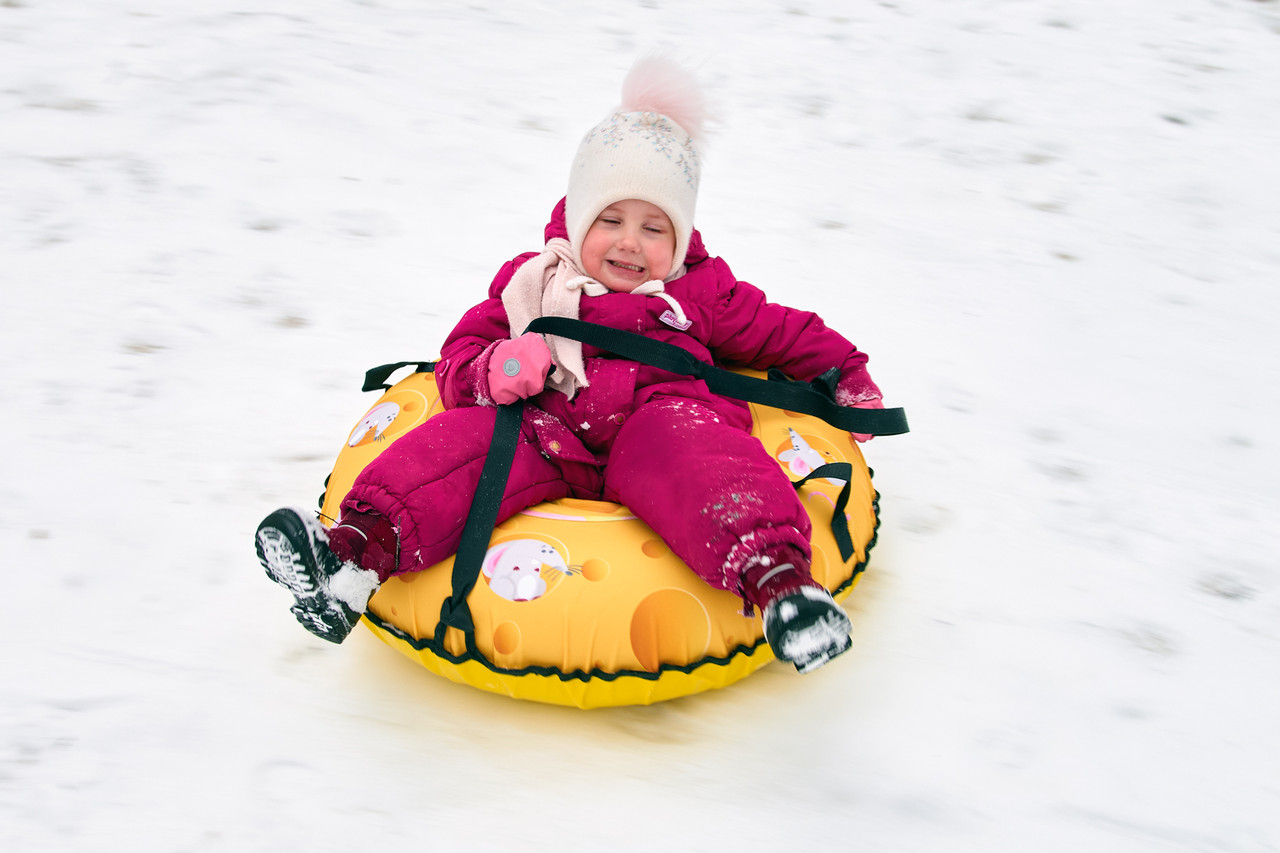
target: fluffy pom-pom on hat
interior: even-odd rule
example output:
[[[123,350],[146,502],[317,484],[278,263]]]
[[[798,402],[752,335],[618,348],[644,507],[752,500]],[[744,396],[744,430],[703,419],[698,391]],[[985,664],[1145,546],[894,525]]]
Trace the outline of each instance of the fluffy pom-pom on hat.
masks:
[[[580,144],[572,164],[566,198],[566,225],[576,260],[581,267],[581,244],[599,213],[613,203],[627,199],[640,199],[660,207],[673,222],[676,240],[673,268],[668,280],[680,274],[692,232],[701,167],[699,145],[706,118],[703,95],[691,73],[665,57],[651,56],[638,60],[623,82],[621,106],[611,115],[588,132]]]
[[[687,70],[670,60],[660,56],[652,55],[638,59],[623,81],[621,112],[656,112],[669,118],[681,127],[695,143],[701,141],[706,117],[706,109],[702,93],[695,78]]]

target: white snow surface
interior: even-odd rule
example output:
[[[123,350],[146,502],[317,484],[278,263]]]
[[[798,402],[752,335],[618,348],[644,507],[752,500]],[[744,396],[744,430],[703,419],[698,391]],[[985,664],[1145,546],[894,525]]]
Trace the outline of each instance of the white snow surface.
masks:
[[[0,2],[0,433],[0,542],[7,592],[0,607],[0,849],[7,851],[485,850],[1280,851],[1280,448],[1276,320],[1280,304],[1280,3],[1255,0],[634,2],[7,0]],[[697,220],[709,248],[780,302],[816,310],[865,350],[889,404],[907,407],[913,432],[866,446],[883,497],[881,543],[851,599],[854,649],[809,677],[776,664],[729,688],[652,707],[585,712],[510,700],[435,678],[360,629],[340,648],[303,632],[253,557],[253,528],[274,507],[312,501],[352,427],[374,400],[358,391],[367,366],[432,356],[506,259],[537,247],[580,135],[606,115],[635,56],[664,47],[693,60],[716,110]]]

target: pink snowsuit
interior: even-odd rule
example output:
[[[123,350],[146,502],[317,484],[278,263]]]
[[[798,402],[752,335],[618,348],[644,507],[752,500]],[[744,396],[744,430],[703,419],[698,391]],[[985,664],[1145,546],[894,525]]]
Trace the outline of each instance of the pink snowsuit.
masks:
[[[750,557],[766,554],[807,567],[810,559],[810,521],[789,479],[750,432],[748,405],[711,394],[704,382],[626,360],[583,344],[588,385],[570,399],[558,391],[546,390],[526,401],[519,442],[499,513],[500,521],[536,503],[566,497],[622,502],[649,525],[709,585],[743,594],[741,574]],[[342,507],[376,512],[390,519],[400,532],[400,561],[396,574],[418,571],[455,554],[493,431],[496,409],[488,394],[488,361],[496,345],[525,331],[510,328],[500,295],[517,268],[537,253],[527,253],[506,264],[495,277],[486,300],[467,312],[446,340],[435,374],[446,410],[400,438],[361,473]],[[692,324],[682,332],[659,319],[670,307],[661,297],[615,292],[580,300],[580,319],[678,345],[702,360],[728,367],[779,368],[794,379],[811,380],[833,367],[841,368],[841,391],[861,400],[881,396],[865,370],[866,356],[814,314],[769,303],[760,289],[736,279],[722,259],[709,257],[696,230],[686,257],[687,274],[666,284],[666,293],[677,301]],[[566,236],[562,199],[545,230],[546,239]]]

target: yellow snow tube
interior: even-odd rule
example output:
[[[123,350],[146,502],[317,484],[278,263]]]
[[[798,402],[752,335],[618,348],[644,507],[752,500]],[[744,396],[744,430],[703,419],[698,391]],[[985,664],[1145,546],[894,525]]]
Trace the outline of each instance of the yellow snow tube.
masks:
[[[451,595],[452,557],[424,571],[391,578],[373,597],[363,621],[380,639],[433,672],[454,681],[515,698],[586,708],[653,703],[732,684],[774,659],[758,614],[746,618],[740,598],[704,584],[649,527],[619,504],[565,499],[533,506],[495,527],[479,579],[467,600],[475,626],[475,652],[468,650],[462,632],[449,627],[440,643],[435,640],[442,604]],[[831,529],[832,512],[844,481],[819,479],[804,484],[799,493],[813,520],[813,576],[840,600],[850,592],[864,566],[878,529],[878,496],[858,446],[848,434],[816,418],[751,404],[754,434],[796,481],[821,463],[850,462],[854,473],[845,513],[855,553],[844,562]],[[432,372],[417,372],[392,386],[360,420],[340,453],[322,499],[322,514],[332,520],[359,472],[396,439],[442,409]]]

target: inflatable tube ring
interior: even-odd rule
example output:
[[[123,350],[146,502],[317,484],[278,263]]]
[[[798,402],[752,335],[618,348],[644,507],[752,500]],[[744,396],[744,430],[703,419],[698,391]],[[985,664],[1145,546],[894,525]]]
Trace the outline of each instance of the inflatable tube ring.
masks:
[[[654,532],[624,506],[605,502],[567,499],[532,506],[494,528],[479,579],[467,600],[474,623],[474,648],[470,650],[461,630],[437,629],[443,602],[451,596],[452,558],[423,571],[391,578],[372,598],[363,622],[383,641],[431,671],[456,682],[516,698],[585,708],[652,703],[730,685],[773,660],[758,614],[747,618],[737,595],[709,587],[680,561]],[[753,432],[795,482],[828,463],[850,463],[852,480],[819,475],[800,488],[801,499],[814,520],[812,575],[840,600],[849,593],[865,566],[879,526],[878,496],[858,445],[844,432],[818,419],[752,403]],[[390,387],[356,424],[342,448],[321,500],[322,516],[333,519],[359,472],[398,438],[443,409],[429,363],[422,363],[418,371]],[[850,490],[844,510],[854,554],[844,560],[832,531],[832,514],[844,489]]]

